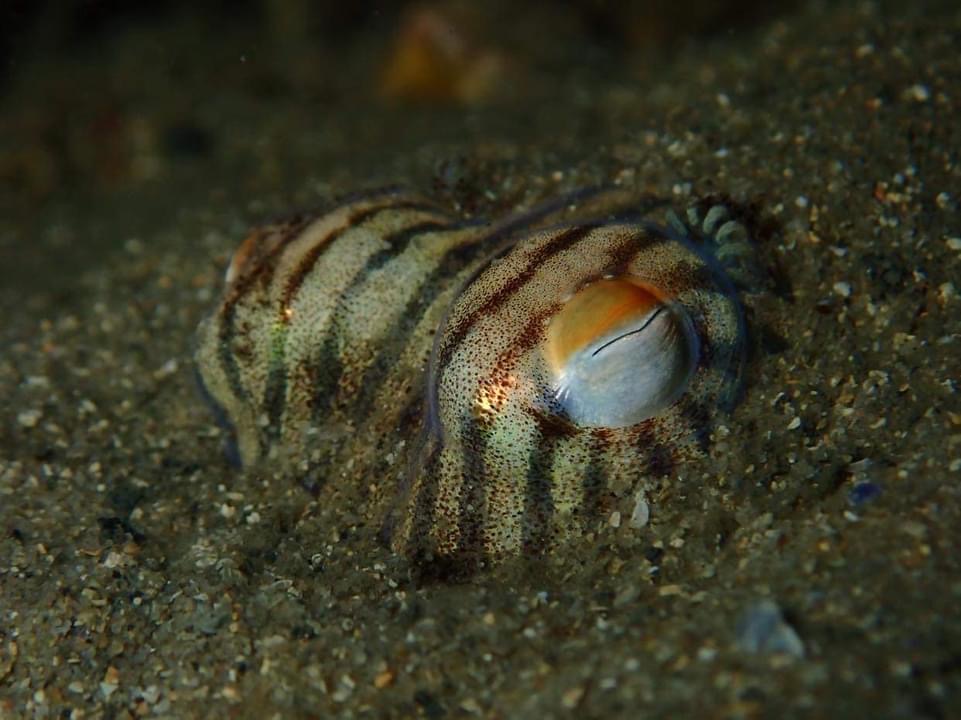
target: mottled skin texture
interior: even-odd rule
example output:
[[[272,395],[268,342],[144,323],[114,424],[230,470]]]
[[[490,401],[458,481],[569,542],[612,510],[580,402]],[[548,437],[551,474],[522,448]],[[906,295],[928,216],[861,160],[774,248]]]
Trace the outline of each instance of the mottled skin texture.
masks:
[[[703,229],[710,235],[698,250],[691,239],[695,217],[656,224],[642,214],[628,222],[611,219],[604,204],[623,210],[624,198],[602,193],[584,198],[580,211],[560,202],[495,224],[462,221],[429,200],[392,190],[358,197],[322,214],[255,230],[233,257],[221,305],[200,328],[197,360],[204,387],[231,427],[243,465],[283,461],[300,473],[332,473],[323,463],[376,451],[395,459],[382,503],[392,547],[416,560],[468,570],[513,554],[544,552],[593,528],[612,504],[701,450],[713,418],[733,395],[741,365],[743,330],[739,306],[719,264],[709,254],[717,237],[739,238],[717,254],[735,258],[744,250],[743,234],[718,230],[717,213]],[[550,320],[578,290],[605,277],[626,278],[656,290],[695,339],[696,350],[689,382],[677,400],[652,417],[628,427],[579,427],[566,416],[552,389],[555,372],[545,358],[545,343]],[[659,203],[637,198],[626,207],[649,208]]]

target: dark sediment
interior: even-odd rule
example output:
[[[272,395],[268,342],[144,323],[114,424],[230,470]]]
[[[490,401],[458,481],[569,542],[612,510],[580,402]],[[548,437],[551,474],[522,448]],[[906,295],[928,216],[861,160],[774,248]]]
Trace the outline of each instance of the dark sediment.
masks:
[[[390,27],[350,20],[351,39],[325,52],[300,39],[283,60],[260,57],[265,38],[239,20],[217,31],[183,9],[103,35],[99,47],[35,55],[4,37],[6,57],[25,58],[6,71],[0,103],[0,348],[0,716],[18,716],[297,717],[953,717],[961,701],[961,566],[957,551],[961,506],[961,321],[961,125],[961,15],[946,6],[890,12],[862,3],[795,8],[789,15],[690,37],[665,22],[660,46],[646,49],[628,32],[605,50],[615,20],[547,15],[531,50],[504,41],[511,68],[524,68],[522,91],[456,103],[393,105],[377,98],[376,72]],[[531,567],[522,560],[460,583],[418,583],[382,545],[361,501],[376,461],[334,470],[313,494],[291,479],[236,471],[221,455],[222,439],[193,385],[190,350],[195,325],[213,306],[224,264],[249,223],[321,204],[333,195],[400,181],[474,214],[502,215],[512,207],[608,180],[678,201],[722,194],[753,214],[768,287],[749,301],[754,348],[742,402],[713,434],[709,460],[679,466],[650,504],[650,523],[610,522],[571,553]],[[749,622],[759,606],[772,622]],[[569,48],[539,54],[538,43]]]

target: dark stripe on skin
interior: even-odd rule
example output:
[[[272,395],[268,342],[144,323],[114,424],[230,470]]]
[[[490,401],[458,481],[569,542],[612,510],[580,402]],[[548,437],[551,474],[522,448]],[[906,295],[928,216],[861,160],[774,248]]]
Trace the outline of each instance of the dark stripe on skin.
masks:
[[[525,412],[534,419],[542,436],[551,438],[568,437],[573,437],[582,431],[568,419],[560,415],[556,415],[536,408],[524,408]]]
[[[411,499],[409,495],[412,483],[422,463],[428,462],[432,453],[436,454],[438,446],[428,434],[421,433],[410,443],[405,443],[409,449],[406,455],[405,471],[401,473],[397,488],[394,489],[389,505],[379,532],[379,538],[386,546],[391,544],[398,523],[405,512]],[[385,459],[394,452],[398,435],[409,437],[410,429],[419,428],[424,406],[424,399],[421,392],[411,391],[396,418],[392,432],[382,435],[378,444],[378,451],[384,459],[380,461],[379,472],[386,476],[393,476],[392,462]]]
[[[656,443],[649,451],[647,457],[647,464],[649,472],[655,477],[666,477],[673,474],[676,462],[671,449],[662,443]]]
[[[700,401],[696,400],[689,394],[678,403],[677,409],[691,430],[693,439],[702,451],[707,451],[709,444],[709,439],[711,428],[710,420],[711,414],[707,405]]]
[[[243,269],[251,268],[236,278],[231,287],[230,293],[222,305],[216,318],[218,335],[218,352],[221,368],[227,380],[228,386],[237,401],[249,403],[251,399],[242,382],[240,370],[237,362],[239,353],[233,346],[237,305],[254,287],[261,280],[264,286],[269,284],[280,256],[288,243],[302,231],[314,218],[300,217],[283,227],[282,235],[267,255],[260,257],[255,262],[252,258],[244,263]],[[270,237],[271,233],[267,233],[258,242]]]
[[[618,244],[610,251],[607,265],[601,274],[617,276],[626,274],[628,268],[642,252],[647,252],[664,241],[664,238],[650,232],[648,228],[642,226],[639,232],[626,233]]]
[[[717,365],[717,359],[726,357],[730,360],[735,359],[739,356],[742,343],[741,335],[743,331],[743,327],[738,327],[738,334],[733,341],[716,342],[712,337],[707,312],[700,305],[701,321],[694,324],[694,330],[697,338],[699,355],[698,368],[708,368]],[[737,362],[729,363],[722,369],[730,378],[732,368],[734,378],[739,375],[740,366]],[[734,304],[735,300],[728,296],[723,296],[723,300],[719,297],[717,302]]]
[[[580,527],[582,532],[588,532],[594,528],[607,506],[608,500],[606,493],[608,485],[608,478],[602,461],[598,458],[592,457],[583,477],[581,486],[583,507],[580,518]]]
[[[235,330],[236,306],[258,283],[265,288],[269,287],[281,256],[291,241],[300,235],[306,227],[318,220],[358,202],[371,201],[381,195],[376,191],[363,195],[353,195],[337,203],[323,213],[298,215],[267,233],[257,243],[262,243],[274,233],[282,235],[263,257],[258,254],[244,262],[241,270],[248,270],[237,277],[230,288],[230,292],[220,309],[218,316],[219,360],[230,389],[238,402],[250,402],[251,398],[243,386],[235,350],[232,346]],[[397,189],[389,188],[381,191],[385,200],[396,199]]]
[[[451,224],[445,220],[430,220],[401,230],[383,238],[387,246],[373,254],[336,299],[328,324],[312,363],[312,417],[319,420],[333,407],[337,399],[339,382],[343,373],[343,365],[340,354],[341,342],[345,334],[343,319],[357,289],[364,284],[372,273],[383,267],[403,253],[415,237],[428,233],[451,228]]]
[[[707,370],[712,368],[723,373],[728,388],[724,394],[728,396],[737,394],[742,368],[743,325],[739,325],[737,329],[738,334],[733,341],[716,342],[711,333],[705,311],[699,307],[702,316],[700,322],[693,323],[698,345],[698,357],[697,366],[698,370]],[[717,302],[736,303],[733,297],[725,296]],[[727,402],[731,397],[719,397],[720,402]],[[723,367],[719,366],[720,360],[727,358]]]
[[[524,510],[522,524],[522,541],[525,554],[534,555],[541,554],[549,547],[550,523],[555,510],[552,489],[552,468],[558,440],[557,436],[546,436],[539,434],[533,441],[524,488]]]
[[[284,223],[270,228],[257,239],[255,246],[249,252],[249,256],[238,270],[239,274],[232,284],[230,294],[224,304],[224,309],[235,306],[257,283],[264,287],[269,286],[281,255],[291,241],[300,235],[302,231],[316,220],[318,216],[299,215]],[[272,240],[271,247],[264,253],[260,247]]]
[[[404,498],[408,502],[398,507],[398,513],[410,513],[411,522],[404,552],[415,555],[421,559],[432,550],[429,543],[430,531],[434,524],[434,514],[439,476],[439,462],[441,455],[441,445],[430,438],[425,438],[426,445],[419,450],[412,464],[411,480],[408,484],[410,491],[416,493],[413,498]],[[417,486],[417,479],[421,479],[421,486]]]
[[[545,310],[530,317],[528,321],[518,333],[510,341],[506,350],[500,354],[494,364],[491,374],[479,383],[479,386],[496,383],[498,378],[503,378],[513,370],[522,356],[542,341],[546,332],[545,320],[557,312],[559,304],[553,304]]]
[[[292,316],[287,311],[300,287],[326,249],[332,247],[341,235],[383,212],[401,209],[435,209],[432,205],[419,201],[407,201],[386,206],[376,206],[353,213],[342,225],[334,229],[313,245],[303,258],[285,285],[273,345],[263,403],[268,415],[266,434],[272,443],[279,438],[286,404],[288,373],[285,356],[286,330]],[[383,238],[389,247],[375,254],[367,262],[364,268],[352,279],[351,283],[338,297],[331,315],[330,325],[321,344],[315,369],[315,384],[322,385],[313,395],[314,400],[327,397],[324,393],[333,383],[335,387],[341,371],[341,365],[337,349],[339,336],[338,317],[345,303],[345,295],[365,279],[368,273],[388,261],[394,252],[400,252],[414,236],[407,231],[415,229],[409,228]],[[311,410],[315,416],[323,412],[327,406],[315,407]],[[433,228],[446,226],[444,222],[432,221],[429,225]]]
[[[269,445],[277,441],[281,433],[281,422],[286,400],[286,396],[288,372],[284,362],[285,347],[287,334],[287,326],[279,325],[273,329],[274,335],[271,339],[271,359],[265,384],[264,399],[263,404],[266,410],[268,421],[264,434]]]
[[[411,391],[406,401],[397,415],[395,423],[396,428],[403,431],[413,427],[418,427],[420,423],[420,419],[424,411],[424,400],[422,392]],[[394,443],[394,438],[390,438],[390,442]]]
[[[603,459],[604,454],[610,444],[610,431],[606,428],[596,428],[591,431],[591,447],[590,460],[583,477],[581,485],[582,497],[581,530],[586,531],[592,528],[603,512],[606,507],[606,493],[609,480]]]
[[[522,355],[542,341],[547,330],[544,321],[556,313],[561,303],[555,303],[546,309],[530,317],[518,333],[511,340],[507,349],[501,353],[494,365],[494,375],[510,372],[517,364]]]
[[[350,286],[345,290],[345,294],[366,280],[371,273],[383,267],[391,260],[403,253],[408,247],[413,239],[419,235],[444,229],[456,229],[456,225],[446,218],[441,219],[424,221],[386,236],[382,239],[387,246],[372,255],[367,261],[363,269],[351,282]]]
[[[492,231],[469,240],[446,251],[429,275],[414,289],[402,311],[398,313],[395,328],[388,338],[384,338],[372,363],[364,373],[358,384],[358,393],[351,401],[355,416],[360,419],[369,415],[385,378],[396,369],[396,363],[410,342],[410,338],[425,314],[443,292],[458,282],[458,277],[462,271],[483,257],[485,262],[490,251],[490,245],[504,239],[504,228],[499,227]],[[511,231],[516,230],[518,226],[511,226]]]
[[[686,291],[694,289],[705,289],[717,292],[716,276],[706,264],[701,263],[695,264],[686,260],[674,264],[663,273],[663,284],[665,288],[670,288],[675,297]]]
[[[675,462],[671,451],[659,438],[671,436],[658,426],[660,419],[655,417],[645,421],[633,428],[635,441],[638,452],[638,458],[646,462],[648,472],[656,477],[663,477],[673,472]]]
[[[450,329],[450,338],[441,348],[437,368],[438,377],[447,367],[456,349],[479,319],[495,312],[509,300],[511,296],[527,283],[534,275],[543,263],[571,247],[582,240],[598,227],[597,223],[573,227],[559,233],[551,240],[531,254],[526,267],[507,281],[482,304]]]
[[[406,459],[406,468],[400,478],[379,533],[380,539],[387,545],[393,545],[398,523],[415,501],[410,495],[418,477],[427,477],[424,469],[436,458],[440,445],[432,435],[422,426],[412,445],[408,444],[409,450]],[[395,430],[417,427],[424,410],[424,397],[417,387],[413,387],[407,402],[397,417]],[[392,444],[395,440],[396,434],[389,434],[384,438]],[[390,452],[384,446],[381,451]]]
[[[297,266],[290,274],[285,283],[279,309],[281,322],[288,323],[290,319],[286,311],[292,305],[297,293],[321,256],[344,233],[361,225],[368,220],[385,211],[410,210],[419,210],[437,212],[436,205],[422,200],[408,200],[387,205],[380,205],[364,209],[349,216],[343,225],[335,229],[321,240],[315,243],[301,259]]]
[[[227,381],[228,386],[237,403],[251,402],[249,396],[241,381],[240,372],[237,362],[237,354],[232,346],[234,320],[235,316],[235,310],[232,306],[228,311],[219,318],[217,354],[221,369]]]
[[[472,417],[466,417],[461,420],[460,434],[462,453],[462,482],[460,491],[458,525],[458,541],[457,556],[471,564],[481,559],[484,551],[483,530],[488,520],[485,513],[486,489],[489,479],[486,469],[485,455],[489,439],[489,433],[481,429]]]
[[[707,326],[707,322],[702,315],[699,321],[695,323],[691,323],[693,331],[696,337],[698,357],[697,358],[697,365],[698,369],[705,369],[710,367],[714,363],[716,352],[716,348],[711,339],[711,335]]]
[[[198,367],[195,363],[193,370],[193,375],[196,386],[202,398],[211,410],[216,423],[224,433],[224,453],[228,463],[237,468],[241,467],[240,455],[235,426],[225,409],[216,400],[208,390]]]
[[[715,355],[725,355],[729,362],[723,367],[723,373],[725,386],[718,401],[727,409],[730,409],[742,391],[741,383],[744,366],[744,360],[742,348],[743,342],[739,340],[732,343],[727,343],[717,348]]]

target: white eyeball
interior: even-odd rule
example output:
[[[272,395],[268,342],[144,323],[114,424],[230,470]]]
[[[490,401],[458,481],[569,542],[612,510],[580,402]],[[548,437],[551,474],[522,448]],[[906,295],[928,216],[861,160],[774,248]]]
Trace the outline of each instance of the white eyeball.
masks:
[[[698,354],[697,338],[683,309],[660,296],[656,289],[628,278],[613,278],[592,282],[570,298],[552,319],[548,327],[545,355],[553,377],[553,389],[556,402],[573,423],[581,426],[614,428],[634,425],[657,414],[675,402],[684,391],[693,372]]]

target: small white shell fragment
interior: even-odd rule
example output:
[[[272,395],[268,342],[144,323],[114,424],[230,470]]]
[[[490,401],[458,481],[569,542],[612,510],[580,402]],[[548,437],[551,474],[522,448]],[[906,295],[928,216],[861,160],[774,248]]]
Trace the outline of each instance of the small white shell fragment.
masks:
[[[913,100],[916,102],[925,102],[930,99],[931,93],[929,88],[925,85],[918,83],[906,89],[904,93],[905,98]]]
[[[18,423],[21,427],[28,428],[32,428],[36,426],[42,416],[41,411],[36,409],[28,409],[30,410],[25,410],[19,413],[17,417]]]
[[[847,298],[851,296],[852,290],[850,283],[844,281],[841,281],[834,283],[833,288],[834,292],[838,295],[842,297]]]
[[[643,490],[639,490],[635,496],[635,503],[629,523],[630,527],[637,529],[643,528],[648,523],[650,515],[650,510]]]
[[[585,693],[584,687],[580,686],[574,686],[566,691],[562,696],[562,704],[564,708],[570,710],[576,708],[582,699]]]
[[[710,662],[714,660],[718,653],[718,649],[708,646],[700,647],[697,653],[697,659],[702,662]]]
[[[121,567],[124,567],[130,564],[130,559],[125,555],[111,550],[107,555],[103,563],[104,567],[110,569]]]
[[[153,373],[155,379],[160,380],[164,379],[176,373],[179,367],[178,361],[174,358],[170,358]]]
[[[787,426],[787,430],[794,430],[799,428],[801,424],[801,419],[798,417],[794,417]]]
[[[737,643],[741,649],[749,653],[780,654],[801,658],[805,653],[803,642],[794,629],[785,620],[779,607],[774,601],[765,599],[757,602],[745,610],[738,624],[737,633]]]
[[[958,293],[955,285],[951,282],[945,282],[940,285],[938,289],[938,296],[939,302],[942,306],[958,298]]]

